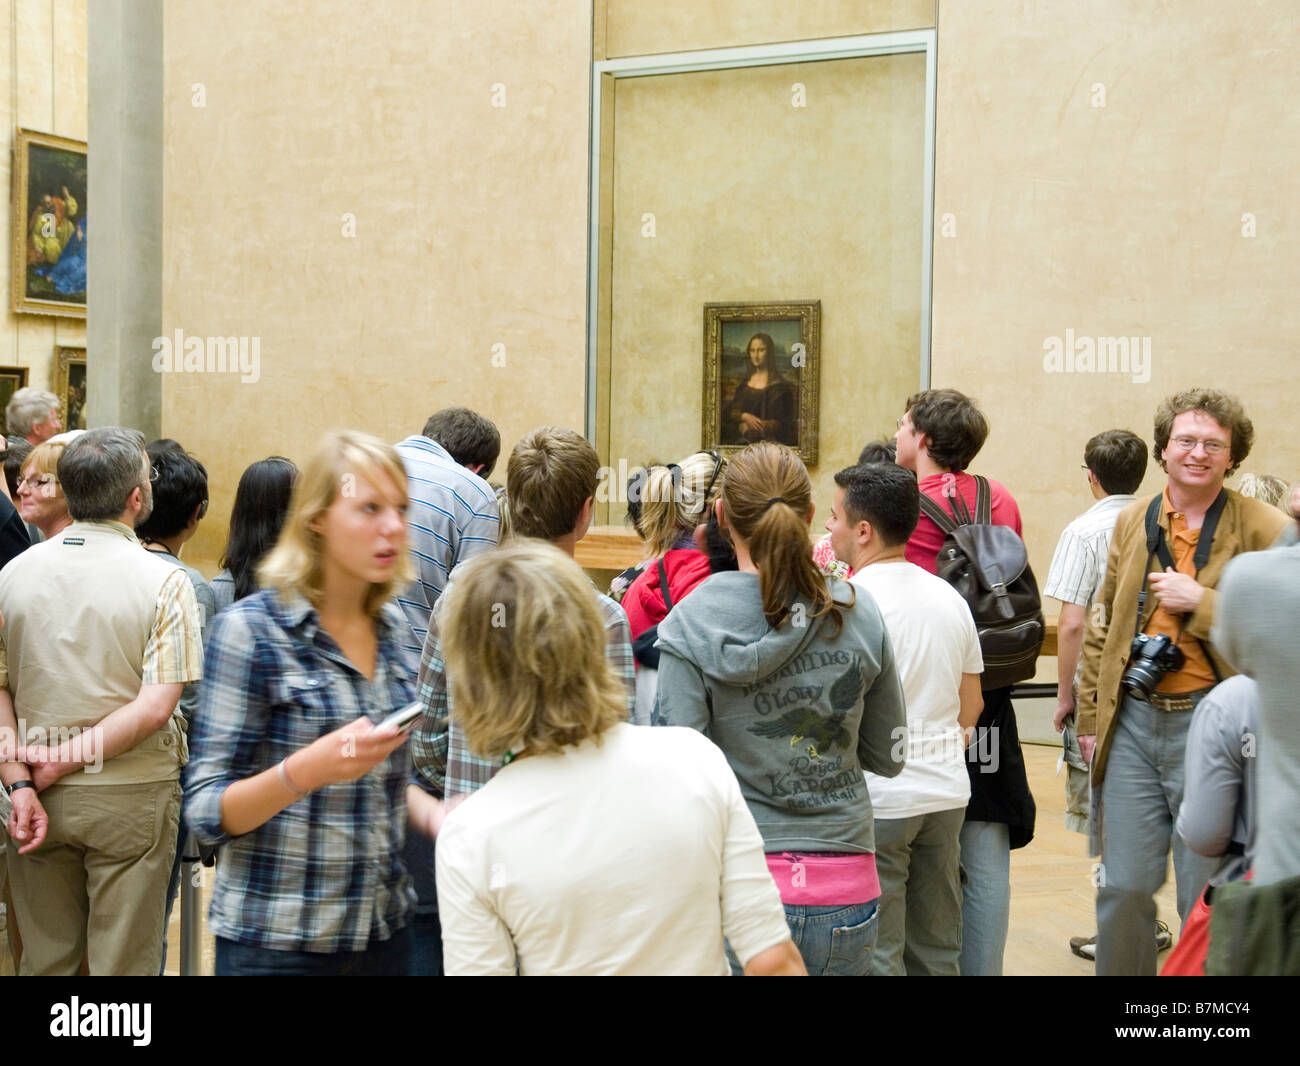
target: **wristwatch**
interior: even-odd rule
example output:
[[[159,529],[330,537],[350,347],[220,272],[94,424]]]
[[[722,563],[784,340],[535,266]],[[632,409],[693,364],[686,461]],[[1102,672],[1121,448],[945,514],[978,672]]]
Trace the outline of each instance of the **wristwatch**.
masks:
[[[25,788],[35,788],[34,782],[29,779],[24,779],[5,786],[5,792],[11,796],[14,791]]]

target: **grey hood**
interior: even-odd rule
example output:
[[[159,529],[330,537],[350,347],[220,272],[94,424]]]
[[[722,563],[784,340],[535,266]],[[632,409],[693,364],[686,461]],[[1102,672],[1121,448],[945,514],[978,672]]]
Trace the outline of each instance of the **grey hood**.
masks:
[[[672,610],[658,628],[657,646],[695,664],[705,676],[724,684],[741,687],[756,684],[781,670],[820,636],[823,618],[802,626],[793,623],[812,614],[806,601],[795,600],[792,621],[775,630],[765,621],[757,574],[737,571],[713,574],[692,591],[692,597],[707,591],[708,612]],[[830,585],[833,597],[842,606],[848,606],[862,592],[835,578]]]

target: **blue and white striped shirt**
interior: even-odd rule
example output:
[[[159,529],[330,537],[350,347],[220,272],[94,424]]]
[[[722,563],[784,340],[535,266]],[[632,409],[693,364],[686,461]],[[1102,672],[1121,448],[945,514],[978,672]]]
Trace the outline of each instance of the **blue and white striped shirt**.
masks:
[[[411,632],[404,643],[413,663],[418,661],[425,642],[431,611],[445,588],[450,571],[459,563],[498,545],[499,517],[495,493],[486,481],[457,463],[442,446],[427,437],[415,435],[394,446],[404,462],[409,484],[408,541],[418,578],[396,596]]]

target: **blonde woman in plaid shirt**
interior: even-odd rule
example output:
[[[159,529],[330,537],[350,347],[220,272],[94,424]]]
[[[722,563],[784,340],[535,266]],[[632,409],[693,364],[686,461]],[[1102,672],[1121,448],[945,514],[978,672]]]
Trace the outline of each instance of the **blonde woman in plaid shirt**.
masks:
[[[290,514],[278,543],[260,568],[261,590],[217,616],[208,646],[208,662],[186,775],[186,816],[201,841],[224,844],[209,920],[217,939],[216,974],[405,974],[409,957],[407,918],[414,895],[400,857],[407,827],[410,762],[401,732],[377,730],[374,724],[414,698],[414,677],[402,650],[406,624],[389,598],[410,576],[406,537],[407,486],[402,464],[391,446],[358,433],[327,435],[296,484]],[[416,793],[410,814],[430,832],[437,801]]]

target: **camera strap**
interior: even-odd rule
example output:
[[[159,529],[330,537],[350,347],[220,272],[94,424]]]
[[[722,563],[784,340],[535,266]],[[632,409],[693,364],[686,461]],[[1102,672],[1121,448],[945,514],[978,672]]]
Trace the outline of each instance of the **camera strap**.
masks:
[[[1158,519],[1164,493],[1150,500],[1145,517],[1145,525],[1148,551],[1146,568],[1148,573],[1144,574],[1142,587],[1139,595],[1137,617],[1135,625],[1135,637],[1140,634],[1146,597],[1151,555],[1156,555],[1163,569],[1177,569]],[[1216,529],[1227,501],[1227,491],[1222,489],[1208,510],[1202,524],[1193,558],[1195,573],[1199,574],[1208,561]],[[1194,638],[1208,661],[1217,681],[1221,681],[1222,677],[1212,655],[1200,638]],[[1180,639],[1187,618],[1180,614],[1178,635]]]

